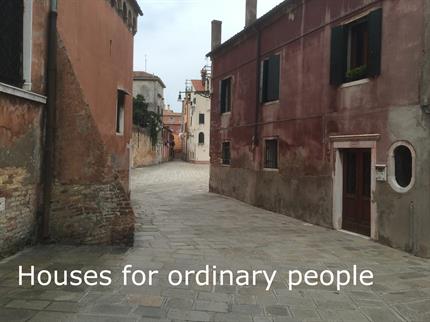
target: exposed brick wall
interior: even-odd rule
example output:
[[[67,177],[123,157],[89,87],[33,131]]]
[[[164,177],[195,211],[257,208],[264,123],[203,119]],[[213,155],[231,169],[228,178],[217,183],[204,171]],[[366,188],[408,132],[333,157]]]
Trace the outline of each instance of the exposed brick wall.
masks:
[[[6,210],[0,213],[0,257],[13,253],[34,241],[36,236],[37,208],[37,185],[25,183],[26,179],[29,175],[25,168],[0,168],[0,197],[6,198]]]
[[[115,184],[93,185],[64,185],[57,183],[53,190],[50,227],[51,237],[53,240],[76,244],[96,244],[119,245],[132,245],[134,232],[134,214],[131,208],[129,200],[121,185]]]
[[[8,255],[13,253],[35,240],[37,227],[38,193],[40,189],[41,145],[42,135],[42,117],[43,105],[23,99],[0,93],[0,198],[5,198],[6,204],[5,210],[0,212],[0,257]]]

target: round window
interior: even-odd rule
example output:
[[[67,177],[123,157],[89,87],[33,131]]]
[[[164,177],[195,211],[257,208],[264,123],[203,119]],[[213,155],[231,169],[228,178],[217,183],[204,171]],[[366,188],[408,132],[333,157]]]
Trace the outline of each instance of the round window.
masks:
[[[412,154],[409,148],[403,145],[397,147],[394,151],[395,173],[395,177],[397,182],[401,187],[405,188],[409,186],[412,180]]]
[[[409,191],[414,184],[415,178],[415,152],[413,148],[409,143],[405,142],[398,142],[392,146],[390,150],[390,183],[392,187],[395,191],[403,193]]]

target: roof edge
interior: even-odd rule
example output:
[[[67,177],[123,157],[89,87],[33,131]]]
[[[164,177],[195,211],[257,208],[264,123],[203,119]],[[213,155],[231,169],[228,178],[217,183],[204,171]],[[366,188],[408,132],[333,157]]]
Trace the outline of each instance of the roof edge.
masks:
[[[138,13],[141,16],[143,16],[143,12],[140,7],[137,1],[138,0],[130,0],[134,8]]]
[[[277,17],[277,15],[281,16],[284,14],[283,10],[285,10],[296,3],[300,3],[301,4],[307,0],[285,0],[273,8],[268,12],[259,18],[254,22],[248,26],[217,47],[208,53],[207,52],[206,57],[212,57],[216,54],[225,49],[236,44],[242,37],[246,38],[250,36],[252,32],[256,32],[260,30],[258,29],[271,19]],[[292,10],[290,8],[288,11]]]

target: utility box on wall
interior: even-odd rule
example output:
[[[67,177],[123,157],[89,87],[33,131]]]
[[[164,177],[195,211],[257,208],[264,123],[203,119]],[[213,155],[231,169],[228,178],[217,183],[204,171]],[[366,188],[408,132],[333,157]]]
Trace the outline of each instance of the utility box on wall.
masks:
[[[388,166],[379,164],[375,166],[376,177],[376,181],[381,182],[386,182],[387,180],[387,167]]]

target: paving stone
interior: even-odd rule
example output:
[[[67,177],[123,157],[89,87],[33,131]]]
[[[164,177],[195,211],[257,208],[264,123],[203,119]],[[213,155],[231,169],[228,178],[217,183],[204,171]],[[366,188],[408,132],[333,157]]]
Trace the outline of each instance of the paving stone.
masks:
[[[48,311],[66,312],[75,313],[79,312],[80,308],[80,306],[78,303],[72,302],[53,302],[45,309]]]
[[[117,315],[126,315],[130,313],[132,309],[132,307],[124,305],[115,305],[101,304],[97,304],[88,308],[88,313],[98,314]]]
[[[253,318],[252,315],[248,314],[234,313],[216,313],[214,317],[214,322],[233,322],[231,321],[238,322],[253,322]]]
[[[7,322],[26,321],[28,320],[38,312],[36,311],[20,309],[13,309],[1,308],[0,306],[0,322]]]
[[[227,303],[227,302],[231,301],[231,295],[227,294],[219,293],[217,293],[199,292],[198,296],[198,300],[208,301],[217,302],[223,302]],[[243,303],[239,303],[237,304],[241,304]]]
[[[208,313],[209,312],[193,311],[187,311],[176,309],[170,309],[167,314],[168,318],[176,320],[197,321],[211,321],[212,314]]]
[[[290,316],[290,314],[287,308],[287,307],[276,305],[272,305],[274,306],[267,306],[265,309],[266,313],[271,316]]]
[[[142,317],[156,318],[160,318],[164,316],[164,315],[163,311],[159,308],[153,307],[139,306],[133,313],[133,314],[138,315]]]
[[[199,311],[219,312],[228,312],[229,310],[229,306],[227,303],[221,302],[214,302],[198,300],[196,301],[195,302],[195,309]]]
[[[49,301],[29,300],[12,300],[4,307],[9,308],[23,309],[36,310],[41,310],[47,307],[50,303]]]
[[[47,312],[38,312],[33,318],[28,321],[33,322],[68,322],[75,321],[77,317],[73,314],[67,313]]]

